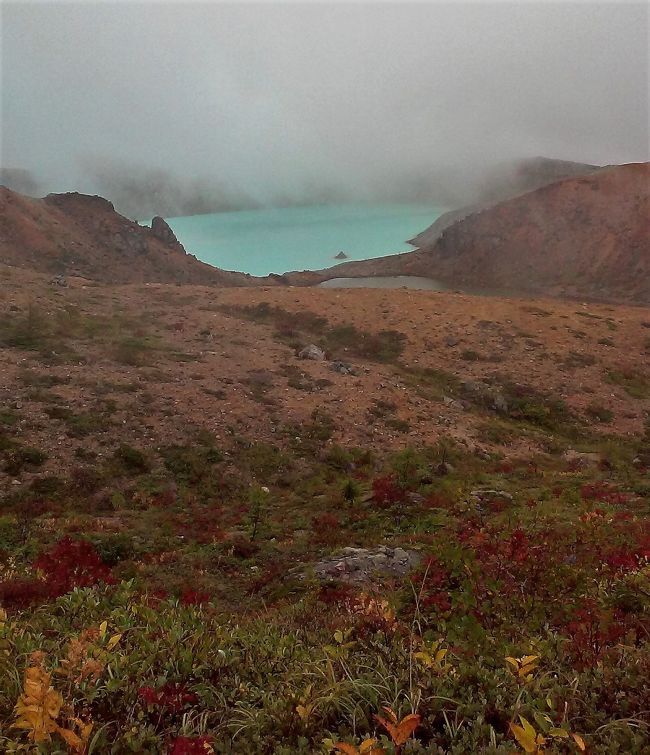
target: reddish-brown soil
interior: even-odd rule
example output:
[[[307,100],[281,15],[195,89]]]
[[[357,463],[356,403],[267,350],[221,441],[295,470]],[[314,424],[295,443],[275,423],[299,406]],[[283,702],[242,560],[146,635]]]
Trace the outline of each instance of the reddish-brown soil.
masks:
[[[329,415],[335,423],[331,443],[392,449],[435,442],[441,435],[452,436],[471,448],[494,445],[479,429],[496,418],[441,392],[435,395],[408,372],[414,368],[433,368],[464,382],[492,377],[530,387],[550,397],[562,399],[589,432],[628,436],[640,433],[650,396],[633,397],[610,373],[630,373],[644,392],[649,377],[650,315],[647,309],[626,306],[590,305],[544,299],[527,300],[399,290],[335,290],[292,288],[223,288],[153,284],[112,286],[71,279],[67,288],[50,285],[48,276],[4,265],[0,301],[6,347],[0,350],[0,398],[3,407],[18,416],[20,442],[46,451],[48,458],[38,474],[69,470],[87,450],[109,455],[120,442],[146,448],[184,442],[201,427],[215,433],[224,449],[244,438],[283,444],[294,442],[313,420],[314,409]],[[223,307],[251,306],[266,302],[302,318],[312,312],[327,318],[330,326],[352,324],[361,332],[398,331],[406,337],[403,354],[385,364],[339,351],[335,357],[351,363],[358,375],[334,373],[329,362],[299,361],[293,348],[278,338],[273,324],[248,320],[238,310],[223,311]],[[31,314],[50,335],[28,348],[7,344],[7,322],[25,323]],[[48,416],[52,406],[61,406],[75,414],[96,413],[100,426],[77,438],[65,421]],[[527,453],[543,444],[543,437],[525,433],[512,441],[505,454]],[[612,412],[611,422],[597,423],[585,410],[594,404]],[[390,405],[384,416],[368,421],[377,401]],[[14,483],[12,476],[0,473],[3,489],[24,483],[30,474]],[[298,334],[302,344],[319,342],[318,335]]]

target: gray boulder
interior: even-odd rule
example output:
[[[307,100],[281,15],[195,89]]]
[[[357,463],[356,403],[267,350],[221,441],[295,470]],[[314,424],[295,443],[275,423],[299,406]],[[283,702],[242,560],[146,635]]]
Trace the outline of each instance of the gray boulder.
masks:
[[[314,344],[310,344],[305,347],[297,354],[300,359],[306,359],[316,361],[326,361],[326,355],[324,351]]]
[[[392,548],[383,546],[372,549],[347,547],[331,557],[322,560],[313,566],[316,577],[323,582],[340,581],[352,584],[358,584],[371,583],[380,577],[393,578],[402,578],[410,572],[420,563],[422,556],[418,551],[405,549],[400,547]]]
[[[346,363],[339,361],[334,361],[331,365],[331,370],[339,373],[345,375],[356,375],[355,369],[350,365]]]

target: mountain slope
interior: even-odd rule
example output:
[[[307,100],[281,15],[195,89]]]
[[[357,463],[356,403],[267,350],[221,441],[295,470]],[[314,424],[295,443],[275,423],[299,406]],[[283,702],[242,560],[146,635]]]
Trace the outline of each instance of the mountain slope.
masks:
[[[231,285],[251,285],[253,279],[243,274],[226,272],[200,262],[193,256],[186,253],[163,221],[150,228],[141,226],[117,213],[110,202],[100,197],[74,193],[49,195],[42,199],[32,199],[0,186],[0,262],[54,274],[84,277],[108,283],[173,282]]]
[[[470,290],[484,289],[608,299],[648,304],[650,299],[650,163],[640,163],[606,168],[588,175],[565,179],[468,215],[444,228],[435,241],[413,252],[363,262],[347,263],[318,273],[319,280],[336,277],[379,275],[416,275],[437,279],[449,285]],[[289,274],[288,281],[300,282]]]
[[[540,157],[519,160],[496,166],[489,172],[473,204],[444,213],[429,227],[415,236],[409,243],[419,248],[433,244],[447,227],[471,214],[488,208],[498,203],[535,190],[567,178],[590,174],[602,169],[600,166],[570,161],[566,161]]]

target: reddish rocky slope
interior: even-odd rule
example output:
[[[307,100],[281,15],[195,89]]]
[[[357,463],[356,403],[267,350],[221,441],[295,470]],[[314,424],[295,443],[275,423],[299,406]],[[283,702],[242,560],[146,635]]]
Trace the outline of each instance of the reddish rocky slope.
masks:
[[[409,253],[362,262],[346,263],[310,276],[309,282],[342,276],[401,275],[427,276],[466,290],[485,289],[607,299],[650,304],[650,162],[612,167],[588,175],[566,179],[473,213],[445,228],[434,243]],[[287,279],[297,283],[299,278],[290,274]]]
[[[32,199],[0,186],[0,263],[29,268],[48,273],[84,277],[108,283],[173,282],[231,285],[252,285],[250,276],[223,271],[200,262],[187,253],[161,218],[154,225],[154,229],[143,227],[115,212],[113,205],[103,198],[75,193],[49,195],[42,199]]]

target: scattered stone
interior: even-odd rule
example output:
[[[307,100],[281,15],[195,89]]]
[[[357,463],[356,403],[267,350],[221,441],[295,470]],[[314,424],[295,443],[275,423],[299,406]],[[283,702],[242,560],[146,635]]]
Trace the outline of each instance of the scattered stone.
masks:
[[[50,285],[61,287],[68,287],[67,279],[62,275],[55,275],[50,281]]]
[[[486,450],[480,447],[474,447],[474,454],[480,459],[486,461],[490,461],[492,457],[490,453]]]
[[[458,345],[460,341],[458,340],[460,339],[450,336],[445,339],[445,344],[449,347],[453,347]]]
[[[463,409],[463,403],[452,398],[448,396],[443,396],[443,401],[444,405],[450,408],[457,409]]]
[[[475,381],[468,380],[461,383],[461,390],[463,394],[471,396],[477,394],[481,393],[482,387],[479,382]]]
[[[422,555],[417,551],[404,549],[400,547],[392,548],[385,546],[380,546],[374,549],[348,547],[344,548],[336,555],[322,560],[314,565],[314,572],[319,579],[325,582],[334,580],[357,584],[369,583],[375,580],[378,576],[393,577],[404,577],[420,562]]]
[[[325,352],[314,344],[310,344],[305,347],[297,354],[300,359],[306,359],[316,361],[326,361],[326,356]]]
[[[506,491],[500,490],[473,490],[470,494],[472,498],[474,498],[480,502],[491,502],[501,500],[505,500],[511,502],[513,501],[513,496]]]
[[[441,477],[446,476],[454,472],[455,468],[450,463],[446,462],[440,462],[435,468],[435,472],[436,476]]]
[[[569,464],[581,467],[597,466],[601,464],[602,458],[600,454],[596,452],[579,452],[573,449],[567,449],[563,454],[563,459]]]
[[[491,408],[499,413],[503,414],[507,414],[509,410],[509,405],[507,401],[501,392],[497,391],[492,397]]]
[[[354,368],[350,365],[346,363],[340,361],[336,361],[331,364],[331,370],[344,375],[355,375],[357,374]]]

